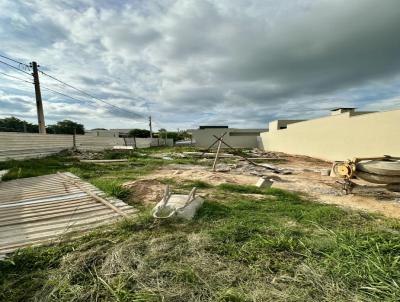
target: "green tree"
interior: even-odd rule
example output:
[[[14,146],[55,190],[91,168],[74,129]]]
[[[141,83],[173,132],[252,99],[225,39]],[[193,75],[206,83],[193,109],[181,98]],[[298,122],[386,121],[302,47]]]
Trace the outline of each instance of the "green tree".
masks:
[[[58,121],[55,125],[49,125],[47,128],[47,132],[51,134],[72,134],[74,133],[74,129],[76,129],[76,134],[85,134],[84,125],[68,120]]]
[[[129,131],[128,136],[131,137],[146,138],[150,137],[150,131],[145,129],[133,129]]]
[[[9,117],[1,119],[0,120],[0,131],[5,132],[21,132],[38,133],[38,126],[15,117]]]

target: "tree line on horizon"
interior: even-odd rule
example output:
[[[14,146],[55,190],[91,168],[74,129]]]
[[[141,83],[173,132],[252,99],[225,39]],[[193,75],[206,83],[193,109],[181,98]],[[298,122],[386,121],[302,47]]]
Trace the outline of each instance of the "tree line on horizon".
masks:
[[[190,134],[186,131],[181,131],[177,132],[173,131],[167,131],[166,129],[162,128],[157,132],[153,133],[153,137],[155,138],[160,137],[158,138],[163,138],[167,137],[168,139],[172,139],[175,141],[173,142],[190,138]],[[150,131],[146,129],[133,129],[129,131],[128,136],[128,137],[145,138],[149,138],[150,136]]]
[[[12,116],[0,119],[0,132],[15,132],[38,133],[38,125],[17,118]],[[74,130],[77,134],[85,134],[85,129],[84,125],[70,120],[64,120],[58,122],[55,124],[46,126],[46,130],[48,134],[74,134]],[[191,137],[186,131],[173,132],[175,131],[168,131],[165,129],[159,129],[158,132],[153,133],[153,137],[158,138],[156,137],[164,138],[166,137],[175,141],[183,140]],[[146,129],[137,129],[139,128],[130,130],[128,135],[129,137],[146,138],[150,138],[150,131]],[[108,129],[102,128],[96,128],[92,130],[106,130]]]
[[[19,132],[34,133],[38,133],[38,124],[33,124],[24,120],[19,119],[15,117],[7,117],[0,120],[0,132]],[[46,132],[50,134],[73,134],[75,130],[77,134],[85,134],[85,130],[84,125],[78,123],[70,120],[64,120],[58,122],[55,124],[46,126]]]

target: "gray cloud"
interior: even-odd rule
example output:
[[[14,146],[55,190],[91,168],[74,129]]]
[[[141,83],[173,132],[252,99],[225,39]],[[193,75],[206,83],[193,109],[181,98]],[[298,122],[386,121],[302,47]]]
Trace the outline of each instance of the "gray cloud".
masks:
[[[31,3],[20,1],[0,4],[0,37],[5,43],[4,52],[17,58],[37,59],[45,70],[109,102],[143,115],[153,114],[163,127],[190,127],[197,123],[227,123],[233,126],[265,126],[268,120],[278,117],[310,117],[323,114],[329,107],[348,105],[367,107],[382,100],[382,108],[395,107],[400,88],[400,40],[397,36],[400,25],[400,8],[397,0],[359,0],[349,1],[307,0],[290,2],[249,0],[243,1],[193,1],[187,0],[118,2],[83,0],[68,4],[63,1],[38,0]],[[132,124],[132,114],[100,106],[98,110],[88,106],[77,111],[61,105],[62,98],[57,97],[49,107],[51,116],[79,117],[93,126],[101,126],[95,115],[103,115],[112,129]],[[30,109],[16,105],[14,109],[28,115]],[[55,87],[52,81],[43,77],[43,83]],[[145,127],[147,121],[143,119],[139,122]],[[141,119],[136,115],[135,124]],[[8,89],[8,93],[12,95],[14,90]]]

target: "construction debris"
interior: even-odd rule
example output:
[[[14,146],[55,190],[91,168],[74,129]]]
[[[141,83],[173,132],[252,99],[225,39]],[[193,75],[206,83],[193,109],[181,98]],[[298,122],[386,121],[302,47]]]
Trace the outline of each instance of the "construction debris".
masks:
[[[89,163],[115,163],[124,162],[128,162],[128,159],[101,159],[97,160],[80,160],[80,162]]]
[[[272,186],[273,182],[271,179],[267,179],[267,178],[262,177],[260,178],[259,178],[256,184],[256,187],[261,188],[268,188]]]
[[[381,184],[389,184],[400,185],[400,157],[393,157],[386,155],[382,157],[356,158],[342,162],[338,162],[334,164],[333,168],[335,175],[343,179],[343,182],[341,182],[343,186],[342,190],[347,194],[352,192],[352,190],[355,186],[351,179],[356,178],[361,179],[370,183]]]
[[[207,153],[199,152],[183,152],[183,154],[187,156],[198,157],[211,158],[215,158],[216,154],[217,153],[205,152]],[[229,153],[219,153],[218,157],[221,158],[236,158],[238,157],[234,155]]]
[[[172,159],[177,158],[187,158],[187,156],[185,154],[177,152],[170,152],[168,153],[160,153],[150,154],[147,156],[154,158],[159,158],[163,159],[164,157],[168,157]]]
[[[288,168],[280,168],[270,164],[261,164],[254,165],[244,161],[241,161],[237,166],[234,171],[237,172],[254,175],[260,176],[269,175],[268,171],[269,171],[275,174],[288,175],[293,173],[293,170]]]
[[[215,171],[218,172],[227,172],[231,171],[232,168],[231,165],[225,164],[217,164],[215,167]]]
[[[1,181],[3,176],[8,173],[9,170],[0,170],[0,181]]]
[[[154,218],[166,218],[177,217],[186,219],[191,220],[195,215],[197,211],[202,205],[204,201],[201,197],[195,196],[196,192],[195,186],[188,195],[180,194],[171,194],[168,184],[167,186],[162,199],[154,208],[152,212]]]
[[[331,172],[331,169],[321,169],[320,174],[321,172],[321,176],[330,176]]]
[[[67,233],[78,231],[74,236],[82,235],[83,231],[114,222],[116,219],[133,214],[136,210],[118,199],[106,197],[105,193],[88,183],[83,181],[71,173],[55,174],[9,181],[0,183],[0,258],[20,248],[49,242],[60,239]]]
[[[136,149],[132,146],[113,146],[112,150],[122,150],[122,151],[126,150],[131,151],[129,150],[133,150]]]

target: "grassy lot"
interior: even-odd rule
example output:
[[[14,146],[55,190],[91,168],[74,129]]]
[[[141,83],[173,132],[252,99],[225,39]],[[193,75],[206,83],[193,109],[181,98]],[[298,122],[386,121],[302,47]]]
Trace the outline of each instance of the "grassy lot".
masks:
[[[340,209],[330,205],[324,205],[309,201],[295,194],[273,189],[262,190],[255,187],[226,184],[216,186],[203,182],[187,182],[178,186],[180,190],[187,191],[195,184],[207,193],[206,202],[193,221],[155,221],[150,217],[148,209],[144,208],[138,219],[125,221],[99,229],[79,239],[50,246],[20,250],[12,258],[0,262],[0,301],[180,301],[229,301],[234,302],[249,301],[400,301],[400,222],[374,215]],[[137,178],[157,167],[171,162],[145,157],[132,157],[128,164],[92,166],[80,164],[67,157],[56,158],[52,167],[44,168],[35,160],[39,172],[68,170],[108,189],[108,193],[120,196],[122,192],[110,190],[109,179],[115,181],[115,187],[128,178]],[[8,177],[25,176],[31,172],[29,163],[12,163],[2,164],[12,169]]]
[[[21,161],[17,161],[13,160],[5,162],[0,162],[0,170],[6,169],[10,170],[7,174],[3,176],[3,180],[7,180],[44,175],[59,172],[70,172],[95,185],[105,192],[120,198],[126,197],[127,192],[121,188],[121,184],[127,181],[135,180],[159,167],[168,164],[206,164],[197,159],[187,158],[168,160],[150,157],[151,154],[159,152],[171,152],[172,148],[168,147],[166,148],[155,148],[141,149],[140,152],[121,152],[105,151],[100,156],[105,159],[117,159],[126,158],[130,161],[126,163],[98,164],[88,163],[82,163],[76,158],[69,153],[64,153],[40,159],[33,159]],[[191,149],[187,147],[183,147],[173,149],[177,152]]]

